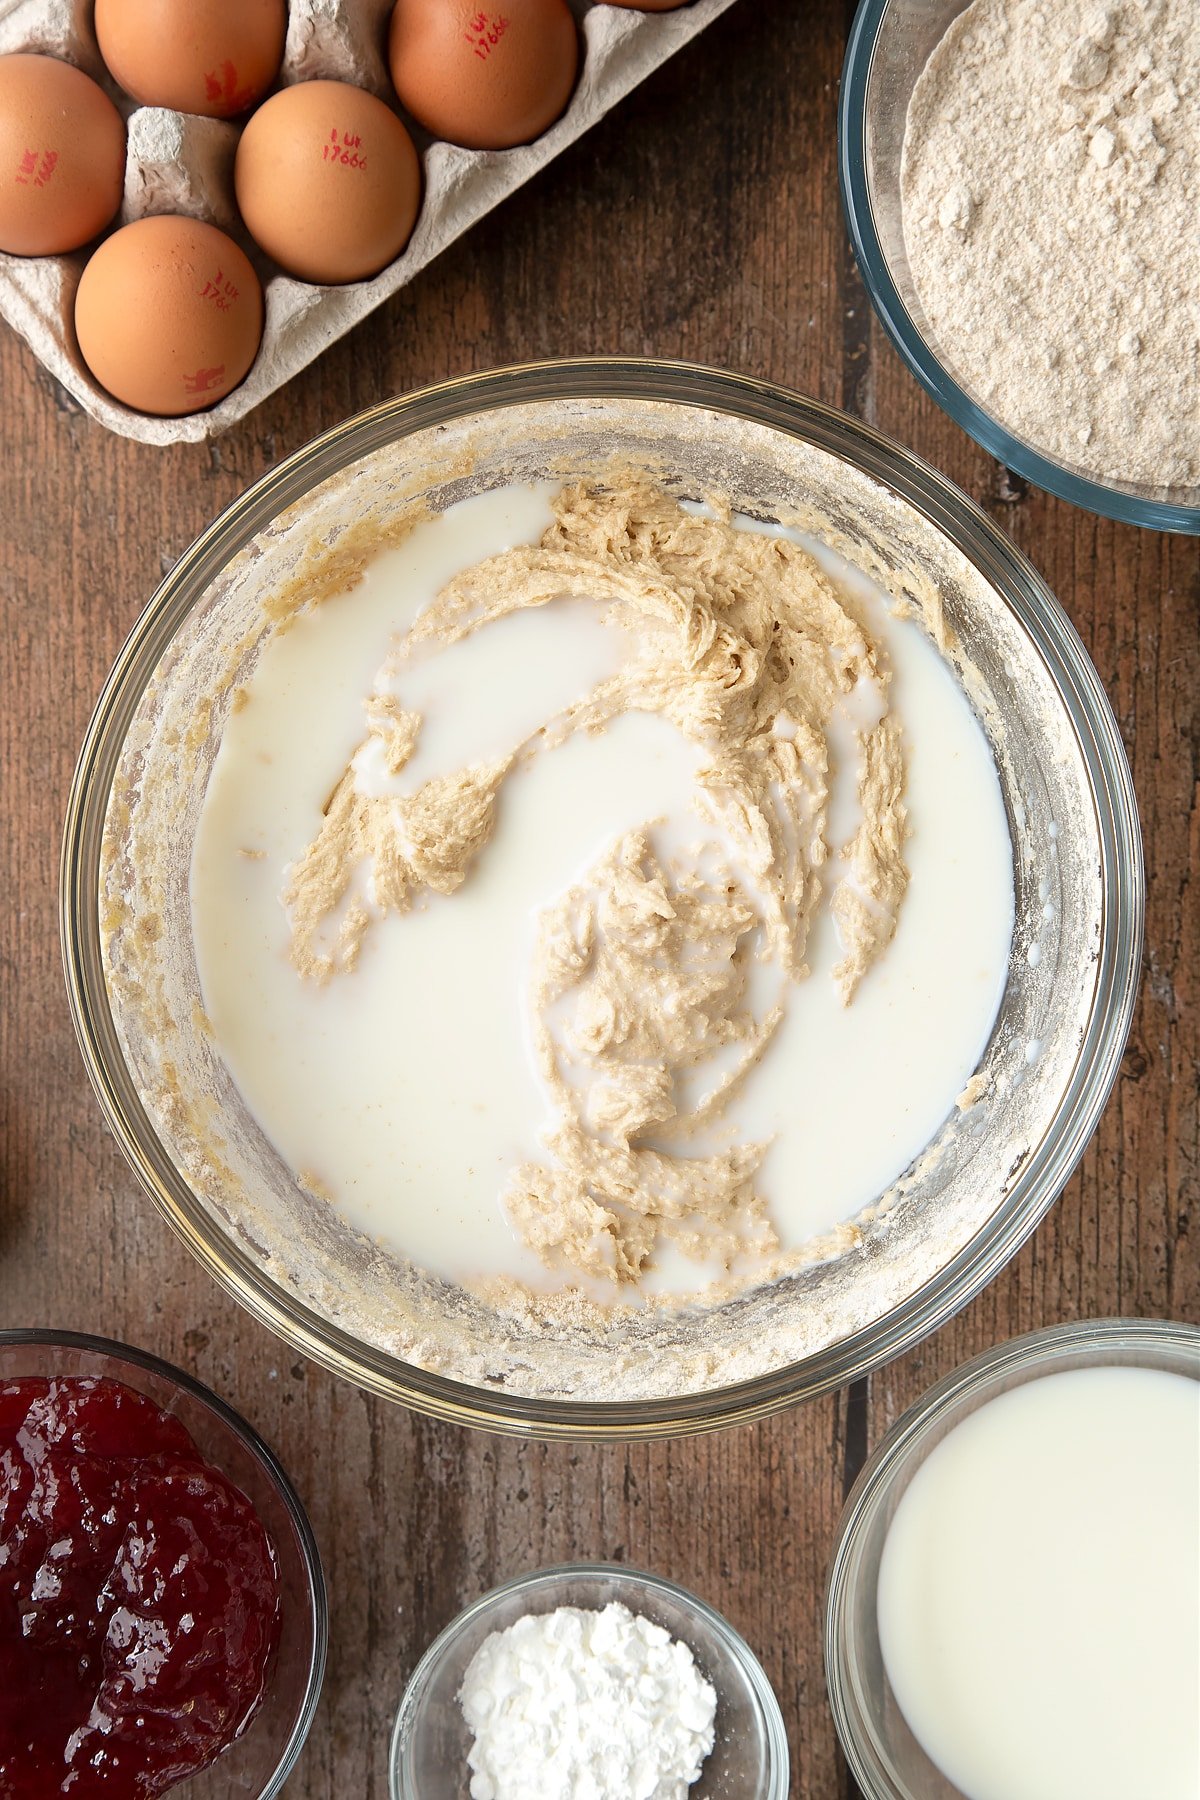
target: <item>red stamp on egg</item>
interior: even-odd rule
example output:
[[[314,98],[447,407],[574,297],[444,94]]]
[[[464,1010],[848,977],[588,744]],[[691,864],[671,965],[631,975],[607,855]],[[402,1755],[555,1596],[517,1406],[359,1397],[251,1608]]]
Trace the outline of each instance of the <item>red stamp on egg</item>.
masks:
[[[200,292],[200,299],[209,301],[217,310],[228,311],[239,296],[240,291],[234,282],[228,279],[219,267],[215,274],[207,280]]]
[[[183,377],[184,391],[192,396],[209,392],[223,380],[226,365],[222,364],[200,369]]]
[[[366,154],[362,147],[361,135],[353,132],[340,132],[335,128],[331,128],[329,138],[323,145],[323,161],[331,165],[365,170],[367,166]]]
[[[239,87],[236,67],[231,61],[225,60],[218,69],[205,72],[204,77],[206,98],[210,105],[219,106],[223,113],[231,115],[244,111],[256,96],[250,87]]]
[[[60,159],[58,151],[50,150],[40,154],[37,150],[26,149],[19,159],[15,180],[17,184],[44,188],[49,182],[54,173]]]
[[[486,61],[507,30],[510,22],[508,18],[499,14],[493,15],[480,11],[469,21],[463,35],[471,45],[475,55]]]

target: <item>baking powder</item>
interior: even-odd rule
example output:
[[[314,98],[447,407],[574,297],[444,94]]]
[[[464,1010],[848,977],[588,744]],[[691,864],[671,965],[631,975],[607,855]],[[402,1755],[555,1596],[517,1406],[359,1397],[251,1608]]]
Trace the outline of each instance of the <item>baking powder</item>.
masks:
[[[542,1615],[529,1615],[486,1639],[468,1665],[461,1693],[462,1710],[475,1739],[470,1755],[472,1800],[683,1800],[713,1745],[716,1695],[696,1666],[691,1650],[653,1622],[614,1602],[599,1612],[567,1607]]]

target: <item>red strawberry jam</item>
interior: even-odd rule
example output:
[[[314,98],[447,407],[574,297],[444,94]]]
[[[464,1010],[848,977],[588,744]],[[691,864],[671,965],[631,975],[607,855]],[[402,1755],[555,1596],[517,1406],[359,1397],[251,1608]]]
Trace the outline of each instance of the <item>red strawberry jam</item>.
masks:
[[[261,1698],[268,1663],[279,1629],[279,1593],[274,1553],[257,1513],[244,1495],[203,1459],[186,1429],[147,1398],[109,1378],[19,1379],[0,1384],[0,1794],[4,1799],[149,1800],[209,1765],[246,1728]]]

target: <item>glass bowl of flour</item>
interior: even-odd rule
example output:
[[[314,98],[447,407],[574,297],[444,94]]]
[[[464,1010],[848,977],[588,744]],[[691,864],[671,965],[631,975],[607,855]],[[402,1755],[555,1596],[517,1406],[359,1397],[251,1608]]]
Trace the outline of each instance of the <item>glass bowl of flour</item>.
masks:
[[[787,1800],[790,1756],[779,1704],[756,1656],[729,1623],[703,1601],[666,1579],[613,1564],[576,1564],[519,1577],[490,1592],[459,1614],[427,1650],[410,1679],[397,1716],[390,1754],[391,1800],[422,1800],[425,1795],[509,1795],[584,1791],[623,1800],[631,1794],[688,1796],[690,1800]]]
[[[1193,215],[1200,164],[1200,56],[1191,0],[1144,8],[1132,0],[1068,0],[1048,8],[1027,0],[862,0],[849,41],[839,102],[839,156],[843,203],[857,260],[875,310],[910,371],[956,422],[1002,463],[1035,485],[1096,513],[1143,526],[1192,533],[1200,532],[1200,357],[1194,320],[1200,265]]]
[[[941,477],[858,423],[783,391],[710,370],[603,359],[475,375],[374,409],[302,450],[247,493],[186,552],[141,617],[100,700],[77,771],[64,847],[63,926],[69,993],[90,1076],[125,1153],[154,1201],[216,1279],[303,1351],[363,1386],[443,1417],[546,1436],[672,1435],[745,1420],[851,1379],[932,1331],[997,1272],[1043,1217],[1085,1146],[1117,1071],[1139,973],[1143,887],[1135,804],[1119,734],[1094,670],[1054,598],[1012,545]]]

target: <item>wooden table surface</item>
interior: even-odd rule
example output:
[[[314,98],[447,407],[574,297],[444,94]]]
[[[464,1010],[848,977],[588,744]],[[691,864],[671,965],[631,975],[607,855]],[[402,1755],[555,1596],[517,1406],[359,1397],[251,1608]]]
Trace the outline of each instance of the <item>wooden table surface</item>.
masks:
[[[759,1653],[783,1705],[793,1746],[793,1794],[821,1800],[852,1794],[826,1706],[820,1648],[822,1585],[843,1496],[870,1446],[928,1383],[999,1339],[1057,1320],[1118,1314],[1200,1319],[1200,1267],[1188,1221],[1197,1197],[1197,809],[1197,544],[1107,523],[1027,489],[955,428],[903,370],[870,312],[847,245],[837,194],[834,113],[850,0],[744,0],[424,274],[234,430],[210,445],[151,449],[109,435],[79,410],[11,333],[0,329],[0,565],[4,606],[0,746],[6,840],[0,885],[2,1189],[0,1193],[0,1324],[80,1328],[128,1340],[184,1365],[234,1403],[279,1451],[311,1512],[332,1593],[332,1650],[320,1713],[287,1794],[295,1800],[385,1800],[388,1732],[403,1683],[425,1645],[462,1605],[499,1579],[570,1557],[626,1559],[684,1582],[725,1612]],[[1131,756],[1145,833],[1149,896],[1144,986],[1120,1080],[1080,1169],[1035,1238],[975,1304],[917,1351],[858,1385],[749,1428],[650,1448],[542,1446],[430,1423],[334,1380],[246,1316],[199,1270],[137,1188],[99,1118],[68,1021],[55,923],[60,827],[75,754],[101,681],[150,589],[215,512],[311,435],[378,399],[478,367],[585,351],[681,356],[769,378],[861,415],[947,472],[1013,536],[1058,593],[1097,662]]]

